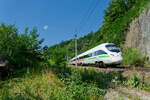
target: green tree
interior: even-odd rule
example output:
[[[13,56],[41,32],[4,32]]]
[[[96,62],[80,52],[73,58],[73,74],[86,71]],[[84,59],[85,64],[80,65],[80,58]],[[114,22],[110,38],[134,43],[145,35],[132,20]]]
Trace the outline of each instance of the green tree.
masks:
[[[35,28],[29,32],[28,29],[29,28],[26,28],[24,33],[22,34],[19,33],[17,28],[13,25],[9,25],[7,26],[3,24],[1,25],[0,26],[0,52],[7,60],[8,58],[9,63],[15,68],[30,67],[36,66],[38,62],[42,61],[41,56],[41,46],[40,46],[43,41],[43,38],[42,40],[38,40],[39,34],[37,34],[37,29]]]
[[[132,8],[134,4],[135,4],[137,0],[112,0],[109,4],[109,5],[105,11],[105,17],[104,15],[105,22],[113,22],[117,19],[123,16],[126,12],[130,10],[130,8]]]
[[[61,65],[66,63],[66,55],[67,53],[65,49],[63,48],[58,47],[52,50],[50,49],[48,50],[50,55],[50,57],[49,55],[50,60],[54,61],[57,65]]]

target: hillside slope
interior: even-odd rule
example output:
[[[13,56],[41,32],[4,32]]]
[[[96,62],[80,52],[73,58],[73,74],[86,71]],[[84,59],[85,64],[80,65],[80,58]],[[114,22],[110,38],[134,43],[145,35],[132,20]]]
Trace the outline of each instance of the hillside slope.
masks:
[[[89,49],[94,47],[99,44],[107,42],[111,42],[114,43],[119,46],[124,46],[125,40],[129,41],[125,38],[128,32],[129,26],[133,19],[138,18],[142,12],[145,6],[148,2],[148,0],[112,0],[109,5],[105,11],[104,21],[102,26],[98,31],[94,33],[90,33],[87,35],[78,39],[78,54],[79,54]],[[59,48],[64,50],[65,51],[65,55],[68,55],[70,59],[71,58],[75,55],[74,52],[74,40],[68,40],[70,41],[66,41],[62,42],[59,44],[49,47],[49,53],[50,51],[51,55],[54,50]],[[64,57],[65,59],[65,56]]]

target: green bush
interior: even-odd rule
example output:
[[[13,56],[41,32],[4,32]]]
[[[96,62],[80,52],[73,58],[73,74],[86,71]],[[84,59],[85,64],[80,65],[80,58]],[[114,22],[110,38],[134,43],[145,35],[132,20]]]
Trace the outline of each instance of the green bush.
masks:
[[[9,25],[1,24],[0,27],[0,54],[2,55],[8,60],[11,67],[9,65],[9,68],[16,69],[22,69],[24,67],[35,67],[39,65],[39,61],[40,63],[42,60],[41,55],[42,57],[41,50],[41,43],[44,41],[38,39],[39,35],[38,33],[37,35],[37,29],[35,28],[32,30],[30,32],[28,28],[26,28],[24,33],[23,34],[19,33],[18,29],[13,25]]]
[[[147,57],[141,57],[139,51],[138,50],[134,50],[131,48],[124,48],[123,51],[124,62],[122,63],[125,65],[129,65],[140,66],[144,66],[145,62],[148,60]]]
[[[54,60],[50,59],[49,58],[48,63],[50,66],[56,66],[56,64]]]
[[[137,75],[135,71],[135,67],[133,67],[133,71],[132,76],[131,76],[124,82],[125,84],[124,85],[134,88],[137,88],[143,90],[150,91],[150,87],[149,89],[150,84],[147,84],[145,81],[145,75],[144,73],[141,80]]]
[[[128,85],[136,88],[139,86],[140,82],[139,78],[135,75],[131,75],[133,76],[128,80]]]
[[[49,55],[48,56],[48,61],[50,65],[55,66],[55,65],[60,66],[64,66],[66,63],[66,50],[62,48],[58,47],[52,50],[51,49],[50,47],[47,51]]]

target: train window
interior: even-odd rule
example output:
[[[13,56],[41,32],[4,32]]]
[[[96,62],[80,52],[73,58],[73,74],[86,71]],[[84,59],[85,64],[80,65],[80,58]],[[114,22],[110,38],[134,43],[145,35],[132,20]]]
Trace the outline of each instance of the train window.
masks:
[[[97,56],[97,52],[98,51],[94,52],[94,56]]]
[[[81,59],[84,59],[84,56],[82,56]]]
[[[90,56],[86,55],[85,54],[84,58],[88,58]]]
[[[84,58],[82,59],[86,58],[86,56],[85,54],[82,58]]]
[[[106,45],[106,47],[109,51],[113,52],[117,52],[117,53],[121,51],[114,45]]]
[[[95,52],[94,55],[95,56],[104,54],[108,54],[106,52],[102,50],[99,50]]]
[[[92,57],[92,53],[91,53],[87,55],[89,56],[87,57]]]
[[[80,57],[79,58],[79,59],[83,59],[85,57],[82,56]]]
[[[92,54],[93,53],[82,56],[82,59],[90,57],[92,57]]]

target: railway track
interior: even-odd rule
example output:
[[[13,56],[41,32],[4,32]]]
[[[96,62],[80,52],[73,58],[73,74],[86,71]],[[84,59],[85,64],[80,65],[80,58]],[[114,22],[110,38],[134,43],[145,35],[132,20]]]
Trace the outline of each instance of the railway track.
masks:
[[[126,66],[121,66],[113,67],[115,66],[101,67],[101,68],[93,66],[77,66],[81,68],[82,67],[88,69],[89,68],[101,71],[101,70],[104,71],[131,71],[135,69],[135,71],[146,72],[150,72],[150,67],[140,67]]]

